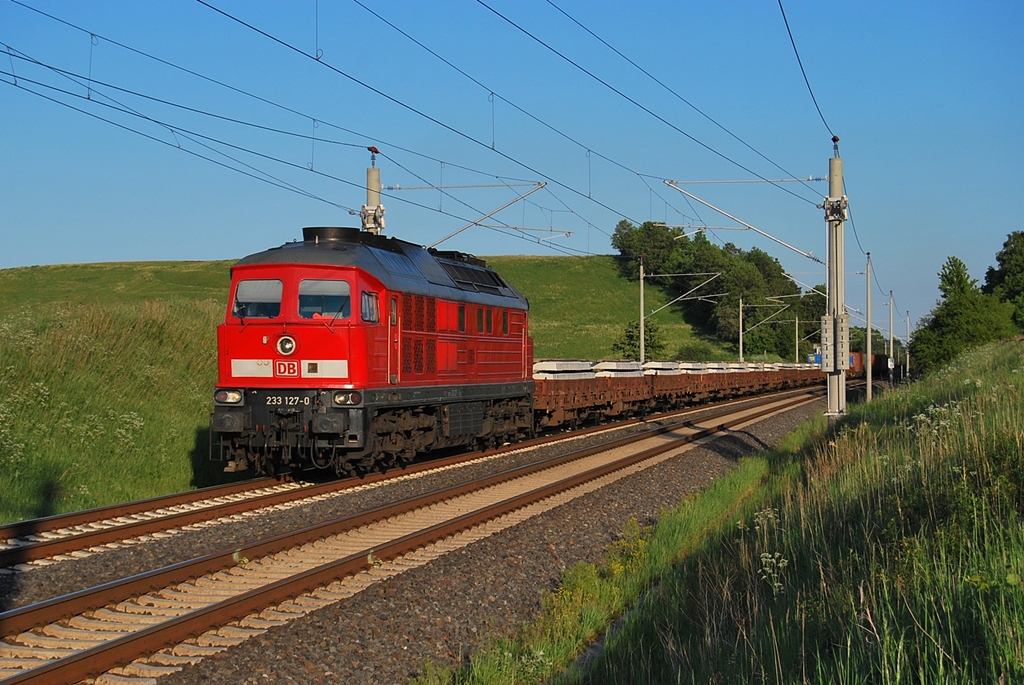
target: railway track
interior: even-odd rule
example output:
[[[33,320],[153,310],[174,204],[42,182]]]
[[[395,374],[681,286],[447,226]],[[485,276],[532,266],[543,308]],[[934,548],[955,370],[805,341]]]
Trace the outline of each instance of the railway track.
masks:
[[[41,565],[83,557],[127,544],[136,544],[170,535],[187,527],[219,521],[228,522],[233,517],[273,507],[297,505],[358,487],[371,486],[394,477],[450,467],[480,458],[480,452],[430,460],[387,472],[317,484],[298,480],[281,481],[271,478],[263,478],[32,520],[0,526],[0,569],[30,570],[33,565]],[[486,454],[497,454],[514,449],[524,449],[567,438],[566,434],[557,434],[515,444]],[[639,423],[639,418],[573,432],[573,437],[607,431]],[[704,407],[648,417],[648,420],[666,419],[708,409]],[[739,399],[716,405],[720,408],[748,403],[750,399]]]
[[[73,682],[119,667],[105,678],[154,678],[260,633],[291,618],[350,595],[372,581],[433,558],[459,537],[464,544],[514,523],[532,509],[557,506],[558,500],[602,486],[602,482],[667,457],[686,444],[728,428],[736,428],[812,400],[806,392],[731,409],[528,465],[340,519],[199,558],[0,615],[0,683]]]

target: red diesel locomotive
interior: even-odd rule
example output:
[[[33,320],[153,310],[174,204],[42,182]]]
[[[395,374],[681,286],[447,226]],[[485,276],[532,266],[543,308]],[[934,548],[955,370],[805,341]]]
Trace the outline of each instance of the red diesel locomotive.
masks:
[[[244,258],[232,268],[227,320],[218,327],[218,375],[211,426],[220,457],[227,460],[226,471],[253,469],[269,474],[310,464],[344,475],[402,463],[432,448],[462,445],[486,446],[528,437],[533,432],[532,340],[529,335],[527,300],[480,260],[457,252],[440,252],[357,228],[304,228],[302,240]]]

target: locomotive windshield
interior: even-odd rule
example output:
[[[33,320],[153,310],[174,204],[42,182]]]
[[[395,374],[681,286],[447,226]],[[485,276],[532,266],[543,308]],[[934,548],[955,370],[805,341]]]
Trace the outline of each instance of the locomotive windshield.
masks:
[[[265,280],[244,280],[239,282],[237,286],[233,306],[233,316],[243,319],[254,318],[275,318],[280,315],[283,287],[282,281],[273,279]]]
[[[350,311],[350,287],[348,281],[338,280],[318,280],[308,279],[300,281],[299,290],[299,316],[306,319],[315,318],[348,318]]]

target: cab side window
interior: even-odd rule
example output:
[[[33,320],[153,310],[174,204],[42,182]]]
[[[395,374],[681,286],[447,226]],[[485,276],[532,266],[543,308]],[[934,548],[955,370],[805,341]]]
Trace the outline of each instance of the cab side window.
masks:
[[[362,295],[361,317],[363,321],[373,323],[379,323],[380,319],[379,306],[379,297],[377,293],[371,292],[363,292]]]

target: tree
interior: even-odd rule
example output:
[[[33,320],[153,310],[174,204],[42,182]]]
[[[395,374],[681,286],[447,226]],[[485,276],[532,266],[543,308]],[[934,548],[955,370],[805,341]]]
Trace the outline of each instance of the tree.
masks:
[[[945,301],[958,296],[971,294],[977,291],[977,280],[970,277],[968,269],[965,263],[955,256],[950,256],[939,272],[939,289],[942,293]]]
[[[640,362],[640,351],[639,320],[627,324],[622,334],[612,345],[612,351],[620,354],[624,358]],[[644,338],[646,359],[654,359],[659,357],[664,353],[665,345],[660,328],[655,322],[645,318]]]
[[[954,256],[950,256],[939,272],[939,288],[943,296],[914,335],[910,351],[912,358],[916,359],[918,369],[925,372],[943,367],[964,351],[984,343],[1013,336],[1017,330],[1012,318],[1014,309],[1012,304],[999,301],[994,295],[982,294],[975,279],[971,279],[965,264]]]
[[[851,351],[862,352],[866,353],[866,327],[851,327],[850,334],[850,345]],[[879,354],[884,353],[887,344],[887,340],[879,330],[872,328],[872,354]]]
[[[613,246],[626,258],[619,264],[623,274],[633,278],[638,278],[639,259],[642,255],[646,274],[705,274],[692,276],[664,276],[646,281],[648,285],[668,289],[674,297],[690,292],[708,279],[708,274],[721,274],[710,285],[692,294],[689,299],[676,305],[688,323],[725,340],[734,341],[738,339],[737,315],[738,300],[741,295],[747,304],[766,304],[768,296],[799,295],[799,288],[789,279],[778,260],[766,252],[757,248],[746,251],[729,242],[720,247],[711,243],[705,233],[699,233],[690,238],[684,236],[680,230],[659,223],[647,222],[637,226],[625,219],[617,224],[612,239]],[[793,338],[791,332],[785,334],[777,323],[768,323],[752,332],[751,345],[789,359],[793,354]],[[722,299],[697,299],[715,293],[730,293]]]
[[[1009,234],[1001,249],[996,255],[997,267],[988,267],[982,292],[993,295],[1002,301],[1012,303],[1015,307],[1014,320],[1019,329],[1024,330],[1024,231],[1015,231]]]
[[[675,237],[682,234],[676,229],[670,229],[666,225],[653,222],[645,222],[638,227],[627,220],[621,220],[617,225],[612,236],[612,245],[624,256],[634,258],[643,257],[646,273],[664,273],[675,247]],[[639,267],[638,262],[628,262],[627,271],[634,277],[638,277]]]

